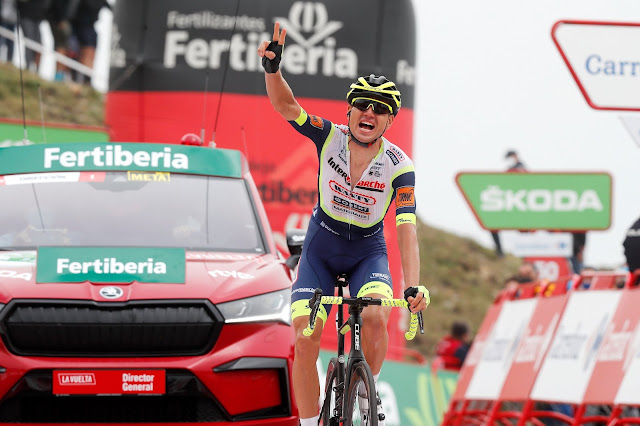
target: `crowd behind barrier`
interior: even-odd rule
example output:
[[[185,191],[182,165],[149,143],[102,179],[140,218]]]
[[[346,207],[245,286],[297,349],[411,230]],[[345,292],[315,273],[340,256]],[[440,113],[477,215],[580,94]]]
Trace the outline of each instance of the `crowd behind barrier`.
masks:
[[[640,424],[640,338],[640,289],[640,269],[632,273],[625,271],[587,271],[562,277],[553,282],[539,281],[504,290],[498,296],[486,314],[459,376],[458,383],[443,419],[442,425],[582,425],[597,422],[608,425],[627,424]]]
[[[43,79],[61,81],[74,85],[78,83],[91,84],[98,90],[105,91],[107,87],[107,74],[100,65],[97,73],[94,69],[94,62],[104,64],[108,46],[110,19],[111,0],[0,0],[0,61],[11,63],[18,67],[35,72]],[[110,11],[100,18],[102,10]],[[98,43],[102,46],[99,50]]]

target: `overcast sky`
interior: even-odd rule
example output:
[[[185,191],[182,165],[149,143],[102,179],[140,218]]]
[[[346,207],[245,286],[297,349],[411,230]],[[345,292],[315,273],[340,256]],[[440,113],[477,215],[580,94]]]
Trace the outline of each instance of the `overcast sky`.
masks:
[[[527,2],[515,2],[511,0],[461,1],[414,0],[418,34],[417,85],[416,90],[414,160],[416,164],[418,214],[427,224],[472,238],[489,247],[494,247],[489,233],[481,228],[455,184],[455,175],[461,171],[505,171],[504,153],[509,149],[516,149],[530,171],[605,171],[613,176],[613,218],[610,230],[588,232],[585,259],[587,265],[616,267],[625,262],[622,245],[627,229],[640,215],[640,181],[638,169],[640,150],[621,123],[619,116],[634,113],[596,110],[589,107],[552,40],[551,31],[555,22],[565,19],[616,22],[640,22],[640,0],[574,0]]]

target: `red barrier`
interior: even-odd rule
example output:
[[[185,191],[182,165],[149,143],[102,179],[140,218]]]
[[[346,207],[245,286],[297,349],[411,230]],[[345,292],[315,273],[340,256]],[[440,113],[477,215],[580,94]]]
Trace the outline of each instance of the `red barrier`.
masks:
[[[617,367],[622,369],[624,375],[614,400],[614,404],[611,414],[607,420],[607,424],[613,426],[627,424],[640,424],[640,387],[637,382],[640,375],[640,312],[637,307],[640,300],[640,270],[636,270],[631,276],[626,289],[624,298],[621,302],[620,317],[614,319],[617,325],[621,322],[624,331],[620,333],[613,333],[611,341],[617,343],[616,347],[624,345],[624,361],[622,365],[618,364]],[[613,381],[620,375],[615,366],[609,372]],[[633,330],[630,337],[624,333],[628,330]]]
[[[498,296],[486,315],[473,343],[470,352],[461,369],[456,390],[451,400],[449,410],[445,415],[442,425],[454,425],[485,424],[494,406],[495,401],[477,396],[487,392],[491,393],[494,389],[483,389],[484,384],[496,382],[491,380],[476,379],[479,383],[471,384],[472,380],[476,374],[476,367],[481,361],[494,328],[502,314],[503,307],[507,304],[514,301],[521,301],[542,295],[546,283],[536,282],[535,283],[523,284],[512,290],[503,290]],[[480,377],[484,375],[493,376],[490,366],[487,371],[479,373]],[[470,392],[476,396],[470,397]]]
[[[586,272],[581,275],[581,279],[573,285],[573,291],[569,293],[569,297],[549,350],[545,356],[544,362],[537,374],[534,386],[525,405],[519,425],[523,425],[532,419],[554,418],[570,424],[581,424],[587,405],[584,400],[586,392],[593,378],[593,373],[598,363],[598,354],[610,330],[612,321],[619,309],[619,301],[623,299],[621,289],[628,285],[629,273],[603,272]],[[535,406],[543,403],[556,404],[554,409],[534,409]]]
[[[469,382],[473,376],[476,366],[480,359],[486,341],[499,314],[503,304],[510,295],[504,289],[496,298],[493,303],[489,308],[475,337],[472,345],[459,373],[456,389],[450,401],[449,409],[445,414],[443,418],[442,425],[459,425],[472,423],[476,421],[476,417],[482,413],[488,411],[484,407],[481,409],[472,405],[465,399],[465,395]]]
[[[550,283],[541,282],[523,286],[511,291],[503,291],[489,310],[478,334],[480,344],[473,349],[475,355],[461,370],[460,381],[443,421],[443,425],[543,425],[544,418],[553,418],[572,425],[600,422],[609,425],[640,424],[640,309],[639,272],[589,272],[579,275],[571,275]],[[611,411],[595,412],[587,408],[605,406]]]
[[[541,298],[538,302],[529,322],[526,332],[518,347],[498,400],[494,405],[489,417],[489,424],[505,419],[520,420],[533,410],[533,405],[528,398],[543,359],[548,349],[568,298],[567,293],[568,283],[579,281],[580,277],[576,275],[569,275],[556,282],[548,283],[541,292]]]

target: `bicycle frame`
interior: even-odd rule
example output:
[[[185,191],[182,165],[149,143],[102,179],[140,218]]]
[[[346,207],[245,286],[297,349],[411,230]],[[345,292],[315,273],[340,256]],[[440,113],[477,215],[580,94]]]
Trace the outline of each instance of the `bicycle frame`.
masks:
[[[362,329],[362,319],[361,314],[364,306],[356,304],[349,305],[349,318],[344,322],[344,305],[337,305],[338,310],[336,314],[336,326],[338,333],[338,363],[336,376],[339,389],[336,390],[335,412],[342,416],[346,394],[346,390],[349,389],[349,382],[350,378],[346,374],[357,361],[366,361],[361,346],[360,330]],[[340,275],[335,283],[338,288],[338,297],[343,297],[344,293],[343,288],[347,286],[348,282],[345,275]],[[345,334],[351,330],[351,346],[346,367],[345,364]],[[340,423],[345,419],[340,418]]]
[[[338,331],[338,357],[337,372],[336,376],[338,385],[337,384],[336,395],[334,414],[336,413],[341,417],[343,412],[344,400],[347,388],[345,383],[346,373],[344,353],[345,347],[345,335],[340,332],[343,328],[343,317],[344,313],[343,309],[344,305],[337,305],[338,310],[336,314],[336,327]],[[336,280],[336,285],[338,288],[338,296],[343,298],[343,288],[349,284],[345,276],[341,276]]]
[[[368,383],[367,387],[375,392],[372,373],[366,361],[361,345],[361,333],[363,321],[361,315],[364,307],[373,305],[382,306],[408,308],[408,302],[403,299],[379,299],[368,297],[343,297],[343,289],[348,283],[346,274],[341,274],[336,280],[335,285],[338,289],[338,296],[323,296],[321,288],[317,288],[308,305],[311,309],[309,320],[309,326],[302,331],[305,336],[309,336],[313,334],[319,308],[322,303],[335,305],[339,305],[336,315],[336,326],[338,334],[338,358],[332,358],[330,365],[333,369],[326,383],[332,385],[332,389],[325,389],[325,397],[321,412],[327,414],[330,408],[331,400],[327,398],[333,389],[334,408],[330,415],[330,425],[324,426],[337,426],[350,419],[343,418],[346,399],[352,397],[354,390],[359,393],[359,389],[350,389],[352,379],[350,372],[360,369],[363,363]],[[409,329],[404,335],[407,340],[414,339],[418,326],[423,334],[422,317],[421,312],[412,313]],[[351,345],[348,362],[345,366],[345,334],[351,330]],[[349,318],[345,322],[343,308],[345,304],[349,305]],[[428,306],[429,302],[428,291],[424,290]],[[370,400],[370,408],[375,404]],[[347,390],[351,394],[347,396]],[[362,371],[358,374],[362,376]]]

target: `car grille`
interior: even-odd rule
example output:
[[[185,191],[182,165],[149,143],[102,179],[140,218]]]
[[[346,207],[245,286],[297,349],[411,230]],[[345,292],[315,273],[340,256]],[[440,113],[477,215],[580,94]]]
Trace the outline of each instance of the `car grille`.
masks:
[[[210,302],[197,300],[145,301],[131,301],[126,303],[58,300],[52,301],[14,300],[1,311],[0,321],[4,342],[11,352],[20,355],[46,356],[121,357],[199,355],[208,353],[215,343],[223,324],[223,318]]]

